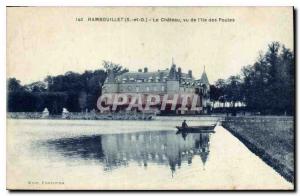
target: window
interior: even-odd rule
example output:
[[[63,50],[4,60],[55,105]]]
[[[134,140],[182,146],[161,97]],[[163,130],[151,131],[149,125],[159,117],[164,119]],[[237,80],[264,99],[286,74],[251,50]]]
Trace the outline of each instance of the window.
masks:
[[[140,87],[136,86],[136,92],[139,92],[139,88]]]
[[[164,91],[165,90],[164,86],[161,86],[161,90]]]
[[[165,81],[169,78],[166,76],[163,77],[163,82],[167,82]]]
[[[148,88],[150,87],[146,87],[146,90],[148,93],[150,89]]]

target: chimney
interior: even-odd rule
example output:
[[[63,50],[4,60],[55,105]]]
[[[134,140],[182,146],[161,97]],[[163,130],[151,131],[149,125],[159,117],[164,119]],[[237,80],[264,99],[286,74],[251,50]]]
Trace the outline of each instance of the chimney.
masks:
[[[144,69],[144,73],[147,73],[148,72],[148,68],[146,66]]]
[[[182,73],[182,71],[180,67],[178,67],[178,76],[181,77]]]
[[[142,69],[138,69],[138,72],[142,72]]]
[[[180,73],[181,75],[182,72],[180,67],[178,67],[178,73]]]
[[[192,77],[192,70],[189,70],[188,73],[188,75],[191,79]]]

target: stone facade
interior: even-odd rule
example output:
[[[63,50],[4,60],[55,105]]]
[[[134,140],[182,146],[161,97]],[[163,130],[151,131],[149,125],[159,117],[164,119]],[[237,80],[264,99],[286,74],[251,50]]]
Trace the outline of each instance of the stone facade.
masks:
[[[102,88],[102,94],[129,93],[139,93],[144,95],[151,94],[157,94],[161,96],[166,94],[170,95],[175,94],[196,94],[200,96],[199,104],[202,108],[201,113],[207,113],[210,104],[209,95],[209,82],[205,70],[200,78],[194,78],[190,69],[187,73],[183,73],[180,67],[176,70],[176,66],[173,62],[170,69],[160,70],[153,72],[148,72],[148,68],[144,68],[144,70],[139,69],[138,72],[129,72],[116,76],[112,72],[108,73],[108,76]]]

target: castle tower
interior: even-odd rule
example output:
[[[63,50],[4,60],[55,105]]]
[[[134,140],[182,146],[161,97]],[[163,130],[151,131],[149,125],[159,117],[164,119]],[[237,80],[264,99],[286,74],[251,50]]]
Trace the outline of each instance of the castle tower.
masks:
[[[118,84],[115,79],[115,73],[114,75],[113,70],[109,70],[108,73],[108,75],[105,81],[103,86],[102,87],[102,92],[105,93],[117,93],[119,89],[118,88]]]
[[[201,83],[204,84],[208,87],[209,85],[209,81],[205,70],[205,65],[204,68],[203,72],[201,76],[201,79],[199,79],[203,82]]]
[[[202,99],[202,105],[205,109],[204,110],[205,113],[209,113],[208,108],[210,104],[210,86],[208,78],[205,70],[205,66],[204,65],[204,69],[200,79],[201,83]]]
[[[172,63],[171,68],[169,72],[167,83],[167,92],[170,93],[174,93],[179,91],[179,81],[177,76],[176,65],[175,66],[174,61],[172,57]]]

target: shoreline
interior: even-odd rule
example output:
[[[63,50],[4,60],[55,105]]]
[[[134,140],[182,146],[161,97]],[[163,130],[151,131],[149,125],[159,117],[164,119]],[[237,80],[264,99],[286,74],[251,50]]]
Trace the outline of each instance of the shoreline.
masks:
[[[292,170],[290,167],[291,161],[288,163],[281,159],[280,158],[285,156],[290,153],[294,153],[294,151],[290,152],[284,150],[276,151],[276,146],[278,138],[274,138],[276,136],[265,134],[260,136],[265,139],[265,145],[259,142],[259,138],[251,137],[253,131],[260,131],[264,134],[266,132],[266,124],[264,124],[263,120],[258,122],[263,125],[261,130],[254,130],[247,129],[248,124],[258,123],[252,121],[252,122],[245,120],[239,124],[235,124],[231,123],[234,118],[230,117],[231,121],[226,121],[226,120],[222,122],[222,126],[227,130],[234,136],[240,140],[251,152],[258,156],[268,165],[285,178],[285,179],[293,184],[295,179],[294,174],[294,164]],[[294,155],[293,155],[293,165],[294,163]],[[241,116],[237,119],[240,121]],[[275,132],[277,131],[270,129]],[[283,146],[284,144],[279,143]],[[280,131],[285,131],[284,129]],[[279,138],[283,140],[285,139]],[[271,148],[275,148],[275,150]]]

